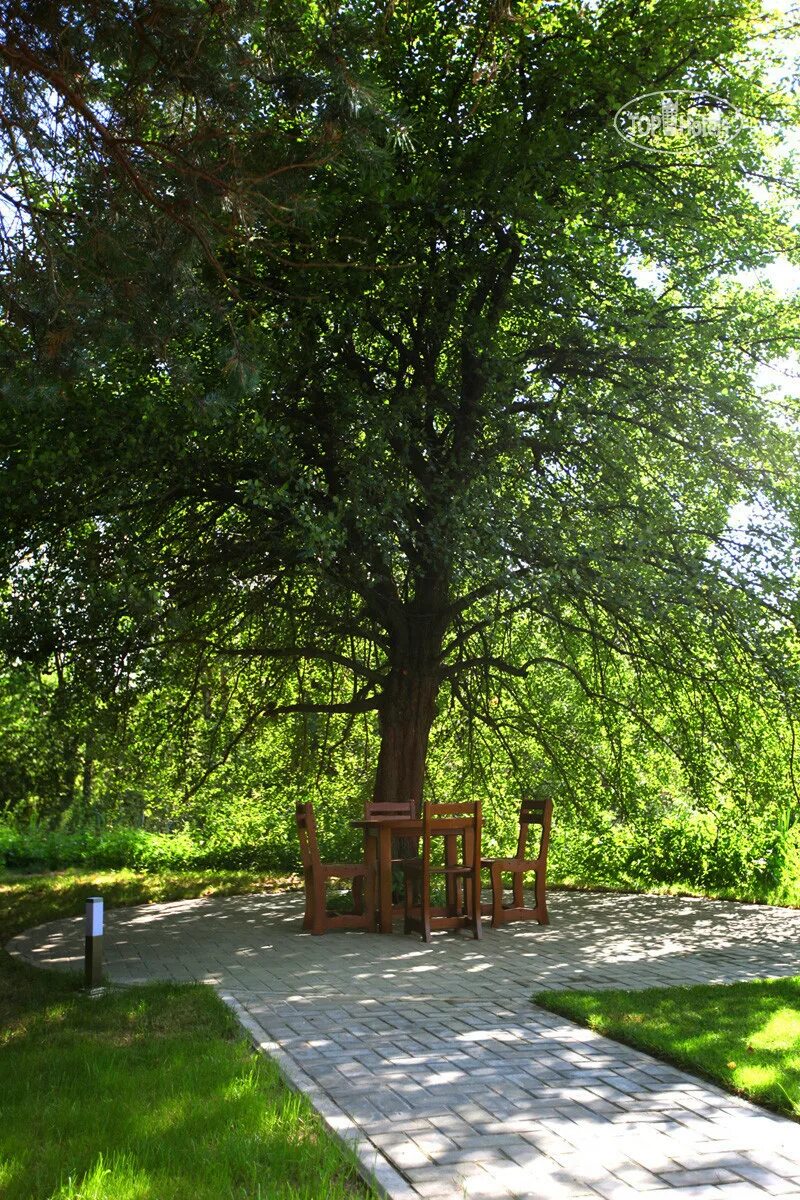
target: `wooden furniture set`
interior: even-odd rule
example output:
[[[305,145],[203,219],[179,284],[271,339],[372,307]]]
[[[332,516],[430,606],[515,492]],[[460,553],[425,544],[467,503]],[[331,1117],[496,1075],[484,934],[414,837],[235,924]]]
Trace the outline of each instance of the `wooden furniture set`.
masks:
[[[317,935],[334,928],[365,928],[391,934],[393,915],[403,913],[405,933],[419,931],[426,942],[434,929],[470,928],[475,938],[481,937],[481,914],[491,915],[493,928],[515,920],[532,919],[543,925],[548,923],[545,888],[552,808],[552,800],[523,799],[516,855],[506,858],[481,858],[481,802],[450,804],[425,803],[421,820],[415,816],[413,801],[398,805],[375,803],[368,805],[363,819],[351,823],[364,832],[365,858],[363,863],[322,863],[318,850],[313,804],[297,805],[297,825],[303,865],[306,900],[304,928]],[[353,912],[335,913],[326,910],[326,883],[332,878],[351,880]],[[399,838],[415,840],[419,851],[413,858],[393,856],[393,841]],[[404,904],[392,902],[392,866],[401,868],[404,875]],[[525,907],[522,882],[526,873],[535,874],[534,908]],[[481,905],[481,871],[489,871],[493,903]],[[512,903],[504,905],[503,876],[511,876]],[[534,855],[529,844],[533,830],[538,831],[538,844]],[[442,894],[434,897],[431,886],[438,882]],[[442,853],[433,852],[441,839]]]

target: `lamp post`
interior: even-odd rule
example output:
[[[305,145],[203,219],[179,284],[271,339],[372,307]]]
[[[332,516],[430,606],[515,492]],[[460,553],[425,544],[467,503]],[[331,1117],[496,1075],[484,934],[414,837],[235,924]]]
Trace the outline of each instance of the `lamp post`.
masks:
[[[99,988],[102,984],[103,909],[103,899],[99,897],[91,897],[86,899],[85,914],[85,985],[90,991]]]

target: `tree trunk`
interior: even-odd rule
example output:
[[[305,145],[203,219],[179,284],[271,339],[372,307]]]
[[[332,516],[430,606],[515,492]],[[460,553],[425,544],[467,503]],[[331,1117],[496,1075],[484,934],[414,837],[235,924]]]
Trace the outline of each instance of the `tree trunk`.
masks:
[[[379,717],[379,725],[381,738],[375,784],[374,799],[382,801],[401,802],[413,799],[416,812],[421,811],[425,766],[430,730],[434,719],[438,680],[435,675],[420,675],[401,668],[392,671],[385,690]]]
[[[380,745],[374,792],[374,800],[393,802],[414,801],[416,811],[421,812],[426,758],[431,727],[433,723],[440,680],[440,655],[443,630],[428,619],[411,618],[402,647],[394,647],[392,668],[383,693],[379,715]]]

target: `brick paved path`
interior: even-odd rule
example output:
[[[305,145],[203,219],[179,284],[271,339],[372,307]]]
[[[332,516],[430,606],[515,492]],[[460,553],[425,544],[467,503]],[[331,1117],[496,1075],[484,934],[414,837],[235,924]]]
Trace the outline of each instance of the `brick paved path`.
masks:
[[[330,1124],[353,1143],[390,1196],[405,1200],[421,1197],[633,1198],[800,1196],[800,1126],[530,1005],[531,992],[547,988],[638,987],[743,979],[800,972],[800,912],[689,899],[554,892],[549,928],[522,924],[485,932],[482,942],[440,934],[427,946],[417,939],[350,932],[315,938],[300,932],[301,899],[295,894],[186,901],[110,912],[106,927],[108,975],[119,983],[152,979],[201,980],[217,986],[257,1040],[310,1095]],[[46,925],[16,938],[9,948],[41,966],[77,969],[82,951],[82,922],[73,920]]]

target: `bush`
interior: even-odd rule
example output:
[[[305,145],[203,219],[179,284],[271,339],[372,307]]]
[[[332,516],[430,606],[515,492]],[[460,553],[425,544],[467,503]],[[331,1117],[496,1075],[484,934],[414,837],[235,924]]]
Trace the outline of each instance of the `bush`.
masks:
[[[285,853],[279,862],[265,845],[204,842],[186,830],[167,834],[127,828],[105,830],[49,831],[35,826],[19,829],[0,824],[0,866],[13,870],[32,871],[55,870],[71,866],[98,868],[126,868],[151,871],[162,869],[273,869],[292,870],[297,866]]]
[[[765,814],[757,820],[746,821],[740,813],[699,814],[688,809],[675,811],[656,820],[634,820],[624,823],[610,813],[593,814],[590,820],[577,824],[567,816],[555,820],[550,862],[552,878],[585,882],[600,885],[644,889],[657,885],[676,885],[708,893],[723,892],[745,898],[800,901],[800,826],[786,816]]]
[[[580,819],[561,808],[555,812],[549,872],[551,880],[638,890],[660,885],[675,885],[704,892],[800,904],[800,825],[787,816],[765,814],[746,820],[740,812],[700,813],[687,806],[675,805],[659,813],[647,812],[624,822],[609,811],[596,810]],[[270,816],[250,808],[234,817],[230,812],[200,831],[184,829],[167,834],[123,827],[53,831],[32,824],[24,828],[0,823],[0,866],[21,871],[53,870],[73,866],[143,870],[238,870],[297,871],[299,852],[294,827],[293,804],[286,803]],[[350,828],[348,811],[319,805],[320,853],[327,859],[349,859],[359,854],[358,835]],[[487,809],[486,854],[507,854],[516,840],[516,807]]]

